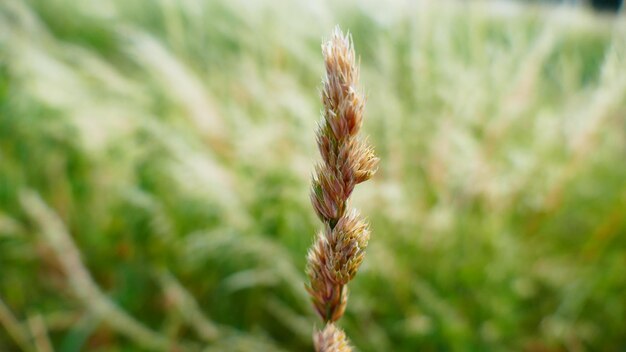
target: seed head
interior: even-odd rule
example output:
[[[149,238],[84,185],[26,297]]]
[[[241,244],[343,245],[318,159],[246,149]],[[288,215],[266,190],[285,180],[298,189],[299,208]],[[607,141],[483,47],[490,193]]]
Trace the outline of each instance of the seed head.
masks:
[[[315,351],[318,352],[351,352],[352,350],[343,331],[331,323],[332,324],[327,324],[325,328],[321,331],[315,332],[313,337],[314,341]]]
[[[328,240],[326,242],[328,254],[327,271],[328,271],[330,280],[338,284],[344,285],[353,279],[363,259],[368,242],[370,234],[368,226],[366,222],[360,218],[357,210],[352,210],[338,221],[336,225],[332,230],[327,226],[325,230],[325,236]]]
[[[336,282],[331,271],[331,247],[324,233],[319,233],[314,245],[309,251],[307,259],[307,274],[310,281],[306,288],[310,295],[314,308],[323,321],[328,322],[333,322],[338,320],[344,313],[347,302],[347,287]]]
[[[307,272],[309,282],[306,288],[310,295],[316,311],[328,326],[313,336],[317,352],[339,352],[352,351],[346,341],[344,333],[333,325],[344,313],[347,302],[348,284],[355,276],[363,260],[370,235],[368,224],[356,210],[349,210],[349,199],[356,185],[370,179],[376,171],[378,160],[369,144],[358,136],[363,120],[365,98],[358,88],[359,72],[350,35],[344,35],[337,26],[330,39],[322,47],[326,71],[321,97],[323,106],[322,119],[318,126],[316,142],[323,161],[316,166],[312,182],[310,196],[313,207],[323,224],[323,230],[319,232],[307,258]]]

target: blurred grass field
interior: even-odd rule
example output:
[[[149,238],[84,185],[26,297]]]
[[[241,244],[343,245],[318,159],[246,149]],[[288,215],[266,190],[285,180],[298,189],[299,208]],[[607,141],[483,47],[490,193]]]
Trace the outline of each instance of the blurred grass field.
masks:
[[[616,351],[626,349],[626,21],[572,7],[566,9],[516,5],[507,8],[488,2],[361,2],[146,0],[127,1],[7,0],[0,2],[0,351],[311,351],[311,333],[317,321],[304,290],[305,254],[318,227],[308,196],[309,179],[318,158],[314,134],[321,106],[318,94],[323,68],[319,44],[336,23],[352,32],[368,98],[364,128],[382,161],[376,178],[356,190],[354,204],[371,220],[372,236],[363,268],[350,285],[350,300],[342,326],[360,351]]]

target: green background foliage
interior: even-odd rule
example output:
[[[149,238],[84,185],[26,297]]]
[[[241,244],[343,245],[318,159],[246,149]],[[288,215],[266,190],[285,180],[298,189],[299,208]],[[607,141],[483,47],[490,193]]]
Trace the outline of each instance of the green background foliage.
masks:
[[[311,333],[317,320],[304,289],[305,255],[319,226],[308,200],[309,179],[318,157],[314,134],[321,106],[318,91],[323,70],[320,43],[336,24],[352,32],[362,69],[361,81],[368,98],[364,128],[382,161],[378,175],[355,190],[353,203],[371,221],[372,237],[365,262],[351,286],[348,309],[340,324],[360,351],[617,350],[626,349],[626,33],[624,20],[573,9],[522,6],[504,7],[489,3],[403,2],[323,2],[148,0],[127,1],[7,0],[0,2],[0,299],[0,350],[45,350],[46,337],[57,351],[141,351],[156,348],[97,303],[99,299],[112,302],[153,334],[184,351],[311,351]],[[68,249],[55,250],[54,235],[72,239],[99,295],[81,286],[79,262],[69,268],[62,265]]]

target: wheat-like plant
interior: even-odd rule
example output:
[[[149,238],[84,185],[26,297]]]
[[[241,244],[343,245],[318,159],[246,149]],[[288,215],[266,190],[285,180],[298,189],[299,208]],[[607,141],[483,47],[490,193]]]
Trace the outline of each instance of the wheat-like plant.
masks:
[[[329,323],[323,330],[315,333],[314,336],[314,344],[316,351],[321,352],[352,352],[344,332],[338,328],[333,323]]]
[[[365,98],[358,88],[359,71],[350,34],[344,35],[337,26],[330,39],[321,46],[325,62],[326,74],[322,89],[323,117],[317,129],[317,143],[323,160],[317,167],[312,181],[311,200],[318,217],[324,224],[308,254],[307,271],[309,282],[307,288],[317,313],[327,325],[323,330],[315,333],[314,338],[316,350],[326,352],[351,350],[342,331],[333,324],[343,315],[347,301],[347,283],[353,279],[363,259],[370,234],[368,224],[355,209],[349,209],[349,198],[356,185],[367,180],[375,173],[379,161],[366,141],[357,136],[362,124]]]

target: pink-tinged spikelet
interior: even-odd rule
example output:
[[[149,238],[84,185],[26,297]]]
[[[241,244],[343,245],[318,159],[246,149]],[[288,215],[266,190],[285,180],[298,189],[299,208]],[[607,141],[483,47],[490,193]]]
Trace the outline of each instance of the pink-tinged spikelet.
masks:
[[[327,324],[325,328],[321,331],[317,331],[314,335],[314,344],[316,352],[351,352],[352,350],[348,342],[344,332],[333,324]]]
[[[317,131],[317,144],[323,161],[316,166],[311,189],[311,201],[318,216],[324,225],[308,254],[307,263],[307,273],[310,281],[306,288],[310,295],[316,311],[328,325],[322,332],[317,333],[315,338],[316,346],[323,346],[322,341],[329,341],[325,336],[339,336],[345,341],[345,335],[333,325],[344,313],[347,301],[347,285],[354,277],[364,257],[370,234],[367,223],[356,210],[349,210],[348,201],[356,185],[370,179],[376,171],[378,160],[367,141],[359,138],[358,133],[362,125],[365,99],[357,89],[359,74],[352,42],[350,35],[344,35],[337,26],[330,40],[322,45],[326,71],[322,94],[323,116]],[[349,347],[344,347],[348,349],[316,349],[320,351],[350,351]]]

